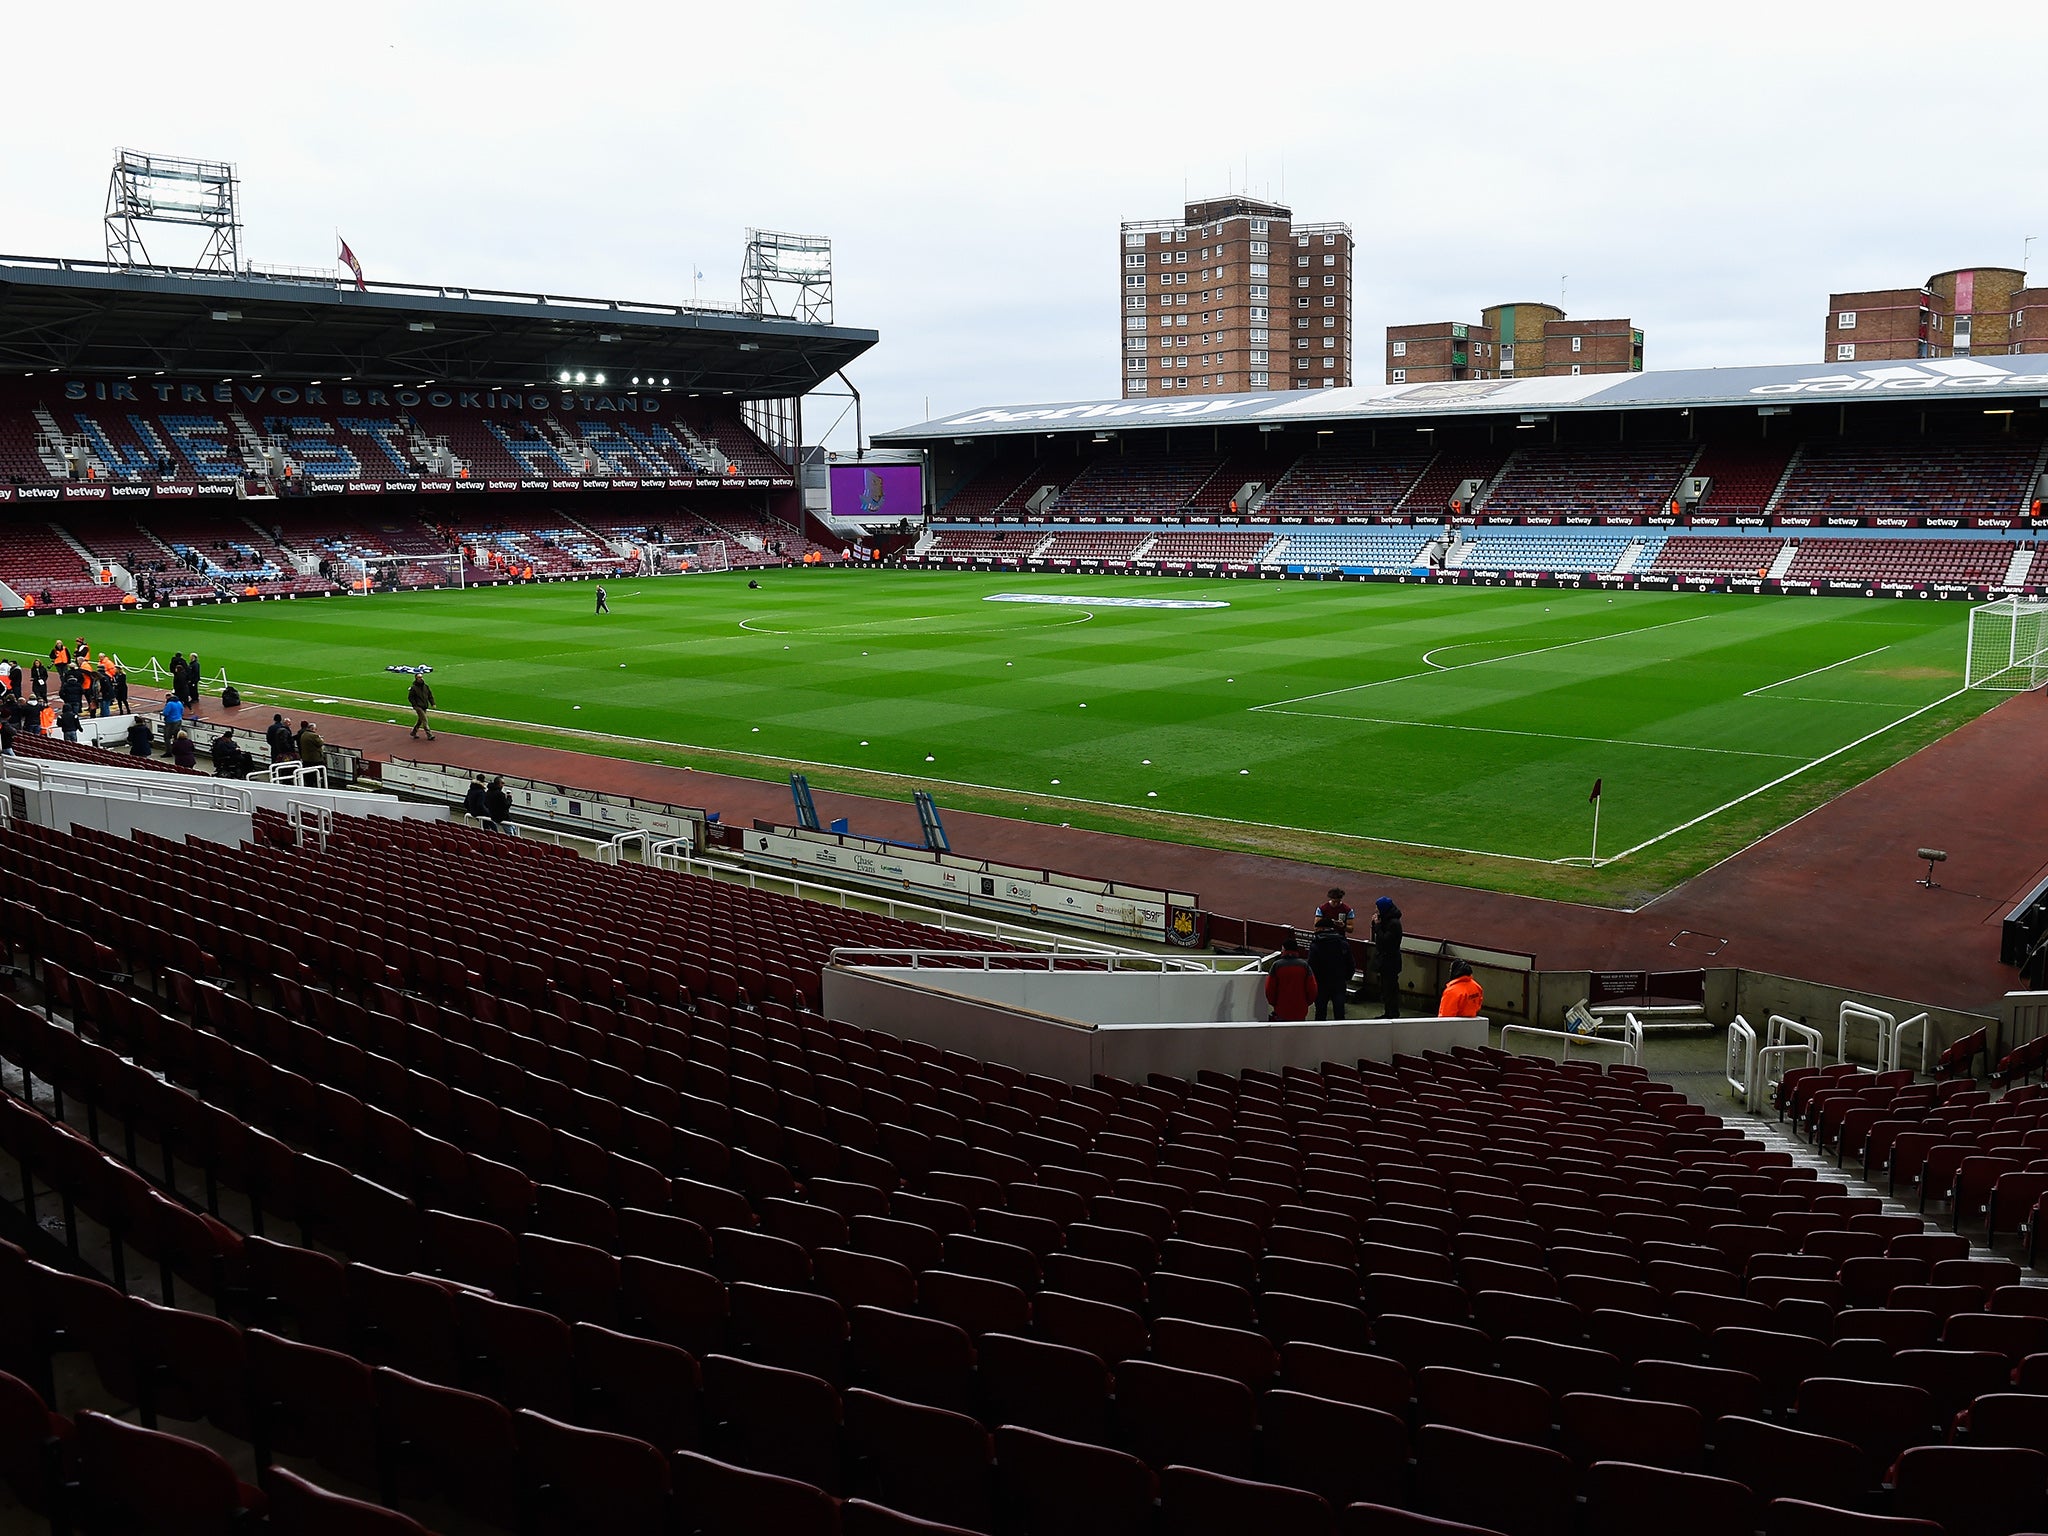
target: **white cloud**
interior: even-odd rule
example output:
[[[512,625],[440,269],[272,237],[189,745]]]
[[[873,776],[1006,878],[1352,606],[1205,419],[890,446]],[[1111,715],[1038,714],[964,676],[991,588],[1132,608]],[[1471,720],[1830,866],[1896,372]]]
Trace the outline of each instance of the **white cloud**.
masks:
[[[10,87],[10,152],[0,164],[0,248],[34,254],[98,255],[105,170],[114,145],[227,158],[241,165],[250,257],[276,265],[325,266],[338,227],[375,277],[654,299],[689,299],[697,266],[708,298],[734,298],[747,225],[829,234],[835,242],[839,320],[880,330],[882,344],[853,370],[871,430],[976,404],[1105,395],[1115,391],[1117,221],[1173,213],[1182,197],[1252,183],[1310,218],[1348,220],[1359,234],[1358,376],[1376,381],[1385,324],[1476,315],[1486,302],[1556,296],[1576,315],[1629,315],[1646,328],[1651,367],[1813,359],[1830,289],[1911,284],[1954,265],[2019,262],[2025,235],[2048,233],[2039,169],[2042,13],[2019,7],[1987,33],[1902,4],[1734,3],[1703,10],[1617,6],[1120,5],[790,4],[779,6],[366,3],[195,14],[116,0],[92,8],[90,41],[62,6],[18,7],[9,20],[12,57],[79,66],[18,69]]]

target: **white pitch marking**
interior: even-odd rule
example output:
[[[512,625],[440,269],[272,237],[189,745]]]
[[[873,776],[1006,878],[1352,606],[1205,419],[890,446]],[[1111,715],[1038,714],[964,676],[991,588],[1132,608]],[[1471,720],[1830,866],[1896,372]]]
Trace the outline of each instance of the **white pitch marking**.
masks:
[[[1687,618],[1615,632],[1504,655],[1378,680],[1249,707],[1253,711],[1280,710],[1285,706],[1420,678],[1431,677],[1446,672],[1479,667],[1509,660],[1522,659],[1600,641],[1629,637],[1665,628],[1683,625],[1721,616],[1717,614],[1703,614]]]
[[[1623,738],[1607,738],[1558,733],[1475,726],[1451,723],[1287,710],[1270,710],[1289,716],[1427,729],[1449,730],[1615,746],[1776,759],[1805,763],[1811,760],[1801,755],[1654,742]]]
[[[1873,656],[1889,649],[1888,644],[1857,655],[1746,691],[1742,697],[1755,697],[1768,691]]]

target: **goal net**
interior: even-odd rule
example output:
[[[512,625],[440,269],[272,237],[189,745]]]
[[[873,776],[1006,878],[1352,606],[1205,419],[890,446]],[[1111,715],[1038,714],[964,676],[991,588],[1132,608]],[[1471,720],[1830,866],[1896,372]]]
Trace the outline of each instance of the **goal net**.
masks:
[[[647,574],[722,572],[730,569],[729,549],[724,541],[715,539],[646,545],[643,551],[643,564]]]
[[[443,555],[378,556],[354,556],[343,562],[340,575],[351,593],[361,595],[373,592],[458,587],[465,586],[465,560],[460,554],[451,553]]]
[[[2048,619],[2048,600],[2012,596],[1979,606],[1970,613],[1966,659],[1966,683],[1967,687],[2020,692],[2040,686],[2048,679],[2048,636],[2044,636],[2044,619]]]

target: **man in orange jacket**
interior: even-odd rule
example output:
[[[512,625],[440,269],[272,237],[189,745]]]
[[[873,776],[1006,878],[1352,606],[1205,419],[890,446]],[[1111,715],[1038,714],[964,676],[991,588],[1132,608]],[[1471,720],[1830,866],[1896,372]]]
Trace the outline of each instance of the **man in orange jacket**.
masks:
[[[1474,977],[1469,963],[1461,959],[1454,962],[1451,971],[1451,979],[1441,994],[1438,1017],[1475,1017],[1480,1014],[1483,1004],[1483,990]]]
[[[1305,1020],[1317,996],[1317,980],[1298,939],[1290,929],[1281,956],[1267,976],[1265,994],[1275,1022],[1296,1022]]]

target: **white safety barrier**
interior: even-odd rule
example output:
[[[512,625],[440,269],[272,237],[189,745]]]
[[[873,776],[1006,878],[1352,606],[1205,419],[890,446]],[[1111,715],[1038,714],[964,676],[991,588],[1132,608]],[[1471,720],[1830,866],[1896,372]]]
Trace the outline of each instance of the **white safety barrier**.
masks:
[[[1742,1015],[1737,1014],[1729,1027],[1724,1075],[1729,1089],[1739,1097],[1746,1108],[1750,1108],[1754,1088],[1758,1035]]]
[[[256,801],[252,792],[235,781],[147,771],[121,770],[117,764],[104,768],[11,757],[5,760],[5,780],[30,788],[193,809],[252,813]]]
[[[1510,1040],[1525,1039],[1563,1042],[1559,1060],[1571,1060],[1574,1045],[1582,1049],[1601,1048],[1618,1051],[1618,1061],[1624,1065],[1640,1066],[1644,1041],[1644,1029],[1639,1021],[1630,1016],[1621,1027],[1619,1034],[1580,1034],[1517,1024],[1503,1025],[1501,1032],[1501,1048],[1519,1054],[1546,1054],[1542,1052],[1517,1052]]]
[[[1818,1068],[1825,1063],[1824,1042],[1820,1030],[1775,1013],[1768,1020],[1763,1046],[1755,1052],[1749,1106],[1752,1113],[1760,1113],[1771,1097],[1772,1091],[1787,1073],[1800,1067]]]
[[[832,949],[828,963],[835,965],[907,967],[911,969],[1043,970],[1056,971],[1085,970],[1229,974],[1263,970],[1275,956],[1187,956],[1125,951],[1090,953],[1012,950],[974,951],[902,947],[849,946]]]
[[[325,789],[329,786],[328,771],[324,764],[306,764],[289,760],[274,763],[253,777],[277,784],[301,787]]]

